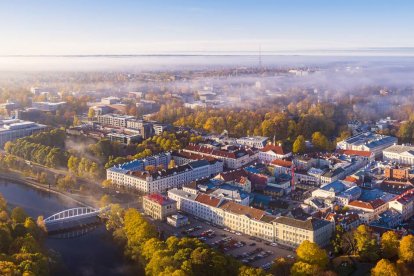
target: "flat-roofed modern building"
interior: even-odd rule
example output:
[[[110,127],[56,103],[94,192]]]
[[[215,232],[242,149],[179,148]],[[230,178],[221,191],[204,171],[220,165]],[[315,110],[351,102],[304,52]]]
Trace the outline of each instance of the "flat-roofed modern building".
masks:
[[[48,126],[28,121],[24,121],[16,119],[9,120],[0,120],[0,146],[3,147],[6,142],[15,140],[19,138],[25,137],[44,130],[48,127]]]

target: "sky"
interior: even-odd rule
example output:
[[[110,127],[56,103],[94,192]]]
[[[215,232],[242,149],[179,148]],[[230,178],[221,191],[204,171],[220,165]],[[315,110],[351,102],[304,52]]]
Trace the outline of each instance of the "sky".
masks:
[[[414,1],[388,0],[239,0],[137,0],[133,1],[121,0],[0,0],[0,55],[74,55],[115,54],[151,54],[203,52],[257,52],[288,51],[294,53],[303,51],[395,47],[414,47]]]

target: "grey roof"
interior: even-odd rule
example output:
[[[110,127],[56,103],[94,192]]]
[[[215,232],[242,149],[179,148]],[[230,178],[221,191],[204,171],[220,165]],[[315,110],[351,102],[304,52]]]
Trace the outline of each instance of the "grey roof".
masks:
[[[275,222],[282,224],[288,225],[294,227],[303,229],[311,231],[314,231],[322,228],[330,224],[330,222],[328,221],[315,218],[305,219],[307,220],[301,220],[289,217],[280,217],[275,220]]]

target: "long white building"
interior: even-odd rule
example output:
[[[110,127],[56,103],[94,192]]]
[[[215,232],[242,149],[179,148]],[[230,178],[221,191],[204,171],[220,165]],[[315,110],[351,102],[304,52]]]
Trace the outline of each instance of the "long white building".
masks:
[[[192,181],[211,176],[216,170],[216,162],[211,163],[206,160],[199,160],[197,161],[193,161],[187,164],[166,169],[158,169],[152,172],[142,169],[143,164],[134,161],[115,166],[107,169],[107,179],[112,181],[112,184],[119,186],[137,190],[146,193],[157,193],[164,192],[171,188],[180,187],[184,184],[189,183]]]
[[[342,141],[337,143],[337,149],[347,150],[366,151],[374,153],[375,157],[378,157],[382,155],[382,151],[387,148],[397,143],[398,139],[396,137],[377,134],[370,132],[365,132],[367,133],[362,133],[348,138]]]
[[[28,121],[24,121],[16,119],[12,119],[10,120],[0,120],[0,147],[3,147],[5,143],[9,141],[13,141],[19,138],[25,137],[44,130],[45,130],[48,126]]]
[[[276,217],[268,214],[262,210],[239,204],[235,202],[203,193],[184,187],[181,189],[172,189],[168,191],[168,197],[177,202],[177,209],[220,226],[229,228],[233,230],[271,242],[278,242],[291,247],[297,247],[302,241],[307,240],[314,242],[322,246],[328,245],[335,225],[329,221],[312,218],[303,221],[287,217]]]

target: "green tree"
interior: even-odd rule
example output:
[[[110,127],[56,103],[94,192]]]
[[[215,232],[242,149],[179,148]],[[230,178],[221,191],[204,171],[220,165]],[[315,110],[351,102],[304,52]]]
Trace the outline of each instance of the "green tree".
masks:
[[[268,275],[266,272],[259,268],[255,268],[247,266],[241,266],[239,270],[239,276],[264,276]]]
[[[291,275],[294,276],[305,276],[318,275],[320,271],[320,267],[319,267],[316,265],[309,264],[305,262],[299,261],[295,263],[294,263],[291,269]]]
[[[302,153],[306,152],[306,144],[304,136],[300,135],[296,138],[296,139],[294,143],[293,144],[293,153]]]
[[[330,148],[330,144],[326,136],[324,135],[320,132],[316,132],[312,134],[312,143],[315,149],[320,150],[329,150]]]
[[[89,108],[88,113],[88,118],[94,118],[95,116],[95,110],[93,108]]]

